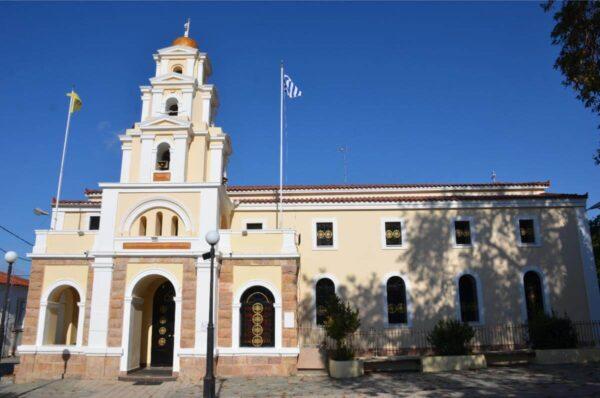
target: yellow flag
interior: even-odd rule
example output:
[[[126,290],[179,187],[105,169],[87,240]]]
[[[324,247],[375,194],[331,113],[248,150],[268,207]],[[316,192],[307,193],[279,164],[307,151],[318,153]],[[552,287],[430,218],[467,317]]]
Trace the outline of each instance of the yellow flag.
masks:
[[[69,111],[71,113],[73,113],[80,110],[82,106],[82,102],[80,98],[76,92],[72,91],[72,92],[67,94],[67,96],[72,98],[72,99]]]

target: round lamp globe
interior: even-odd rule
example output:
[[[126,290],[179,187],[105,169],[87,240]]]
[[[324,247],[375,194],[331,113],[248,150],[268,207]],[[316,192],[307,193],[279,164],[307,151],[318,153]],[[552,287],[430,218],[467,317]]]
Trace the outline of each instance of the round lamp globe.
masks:
[[[209,231],[206,235],[206,240],[210,245],[214,245],[218,243],[220,238],[218,231],[214,230],[213,231]]]

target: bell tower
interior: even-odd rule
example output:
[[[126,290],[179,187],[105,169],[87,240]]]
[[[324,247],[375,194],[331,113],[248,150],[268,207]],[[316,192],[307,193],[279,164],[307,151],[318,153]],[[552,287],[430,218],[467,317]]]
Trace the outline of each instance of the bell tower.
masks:
[[[161,49],[154,55],[155,66],[155,74],[150,80],[150,86],[140,86],[142,105],[140,121],[120,137],[123,151],[120,183],[221,183],[224,179],[227,159],[231,151],[228,137],[220,128],[214,127],[214,118],[219,104],[216,88],[206,82],[212,71],[208,55],[199,51],[197,42],[189,36],[189,22],[187,22],[184,36],[176,38],[169,47]]]

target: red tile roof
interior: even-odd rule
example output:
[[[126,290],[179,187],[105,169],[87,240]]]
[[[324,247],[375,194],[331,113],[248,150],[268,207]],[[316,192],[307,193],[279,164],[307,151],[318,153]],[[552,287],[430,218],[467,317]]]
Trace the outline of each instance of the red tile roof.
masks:
[[[63,199],[61,199],[59,205],[60,206],[69,206],[90,207],[101,207],[101,202],[95,202],[83,199],[79,200]],[[56,206],[56,198],[53,198],[51,204],[52,202],[52,206]]]
[[[19,286],[28,287],[29,285],[29,280],[17,276],[11,275],[11,285],[14,286]],[[0,284],[6,284],[7,280],[7,273],[3,272],[0,272]]]
[[[301,203],[400,203],[409,202],[437,202],[464,201],[494,201],[527,200],[567,199],[587,199],[588,195],[570,194],[538,194],[536,195],[462,195],[440,196],[420,196],[404,197],[400,196],[390,197],[333,197],[307,198],[284,198],[283,202],[288,204]],[[261,204],[278,203],[277,197],[263,199],[242,199],[238,202],[245,204]]]
[[[533,187],[548,188],[550,185],[550,181],[539,181],[535,182],[509,182],[487,183],[433,183],[411,184],[340,184],[318,185],[285,185],[283,190],[337,190],[352,189],[403,188],[428,188],[447,187],[466,188],[470,187],[479,188],[500,188],[513,186],[518,187]],[[263,191],[278,190],[280,186],[272,185],[249,185],[247,186],[228,186],[226,190],[235,192],[242,191]]]

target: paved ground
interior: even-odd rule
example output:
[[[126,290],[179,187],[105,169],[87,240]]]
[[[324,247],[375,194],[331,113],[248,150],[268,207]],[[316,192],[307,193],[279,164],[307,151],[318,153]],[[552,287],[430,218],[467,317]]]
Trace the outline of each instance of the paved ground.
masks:
[[[323,376],[316,376],[245,378],[232,378],[219,381],[217,386],[220,397],[315,397],[319,396],[336,397],[389,397],[396,396],[439,397],[505,396],[546,397],[600,397],[600,364],[592,365],[532,366],[516,368],[495,368],[483,370],[437,374],[404,373],[390,374],[375,374],[352,380],[336,381]],[[202,387],[173,382],[150,386],[135,385],[131,383],[66,380],[58,380],[20,385],[0,384],[0,397],[14,398],[93,397],[138,398],[155,397],[201,397]]]

